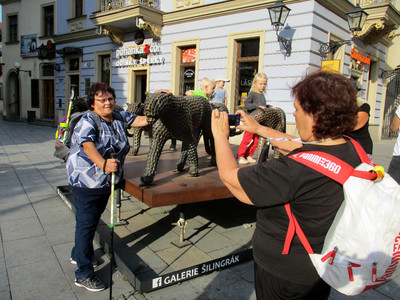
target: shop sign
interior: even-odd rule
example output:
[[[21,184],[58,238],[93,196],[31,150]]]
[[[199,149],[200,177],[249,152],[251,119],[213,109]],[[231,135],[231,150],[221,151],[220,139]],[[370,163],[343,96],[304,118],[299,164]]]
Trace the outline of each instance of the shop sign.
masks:
[[[116,67],[124,67],[140,65],[146,65],[163,64],[165,61],[165,57],[157,56],[147,57],[147,55],[158,55],[161,51],[161,47],[157,44],[146,44],[142,45],[128,47],[121,47],[116,50],[116,59],[117,57]],[[141,55],[141,56],[145,55],[145,57],[134,58],[135,55]]]
[[[191,69],[187,69],[184,73],[184,77],[187,78],[193,78],[195,73],[194,70]]]
[[[335,73],[339,73],[340,67],[340,60],[325,60],[327,61],[322,61],[321,66],[321,70],[323,71],[327,71]]]
[[[359,61],[360,62],[365,64],[370,65],[371,60],[369,56],[367,57],[363,55],[359,54],[361,53],[356,52],[354,48],[352,48],[350,57],[354,59]]]

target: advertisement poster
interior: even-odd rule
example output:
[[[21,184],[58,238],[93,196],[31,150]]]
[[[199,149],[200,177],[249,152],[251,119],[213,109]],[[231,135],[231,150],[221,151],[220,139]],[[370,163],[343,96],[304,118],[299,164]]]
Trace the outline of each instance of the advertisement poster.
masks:
[[[37,40],[38,34],[30,34],[28,35],[21,35],[21,57],[26,57],[37,56]]]

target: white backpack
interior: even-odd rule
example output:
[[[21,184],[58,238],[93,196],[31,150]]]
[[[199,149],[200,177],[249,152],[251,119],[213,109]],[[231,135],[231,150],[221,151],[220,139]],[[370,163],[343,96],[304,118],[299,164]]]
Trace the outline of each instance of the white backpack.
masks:
[[[283,254],[287,254],[295,232],[298,235],[320,277],[333,288],[346,295],[356,295],[376,287],[400,274],[399,262],[400,258],[400,186],[387,173],[381,180],[376,180],[377,174],[371,171],[374,166],[362,147],[355,141],[351,140],[362,162],[356,169],[341,160],[324,152],[308,151],[297,153],[289,157],[318,171],[343,185],[344,195],[344,200],[326,236],[321,254],[315,254],[300,227],[290,208],[289,204],[285,205],[290,221]]]

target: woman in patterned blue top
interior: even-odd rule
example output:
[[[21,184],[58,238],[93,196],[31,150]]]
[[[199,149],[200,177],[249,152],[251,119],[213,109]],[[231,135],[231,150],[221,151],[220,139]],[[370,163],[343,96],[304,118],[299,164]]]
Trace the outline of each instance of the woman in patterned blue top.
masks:
[[[104,290],[106,285],[94,273],[94,257],[93,242],[95,231],[101,215],[105,209],[111,190],[111,173],[115,171],[115,184],[121,183],[122,175],[122,169],[125,157],[129,151],[130,146],[125,131],[125,124],[134,127],[142,127],[148,125],[145,116],[139,116],[123,111],[119,112],[122,118],[114,118],[115,90],[103,83],[95,83],[91,86],[88,96],[88,105],[92,111],[100,117],[101,128],[97,128],[93,113],[84,114],[75,127],[72,137],[71,150],[66,165],[68,176],[68,181],[74,196],[74,202],[76,213],[75,244],[71,253],[71,263],[78,265],[75,274],[75,285],[93,292]],[[115,154],[116,158],[111,158],[111,154]]]

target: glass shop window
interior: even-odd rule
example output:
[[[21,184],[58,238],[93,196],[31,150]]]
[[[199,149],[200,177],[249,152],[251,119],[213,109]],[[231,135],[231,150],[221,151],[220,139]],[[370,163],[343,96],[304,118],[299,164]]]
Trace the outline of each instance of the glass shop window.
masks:
[[[244,101],[250,91],[253,79],[255,75],[258,71],[259,57],[259,47],[260,43],[259,38],[249,39],[241,40],[237,41],[237,61],[236,72],[237,76],[236,87],[236,100],[235,107],[244,107]]]
[[[196,49],[193,45],[189,47],[181,48],[180,69],[180,83],[181,81],[180,87],[179,94],[184,95],[186,91],[194,89],[195,85],[195,75],[196,71],[195,67],[197,54]]]
[[[69,61],[69,71],[79,71],[80,67],[79,61],[81,60],[78,58],[71,58]]]

